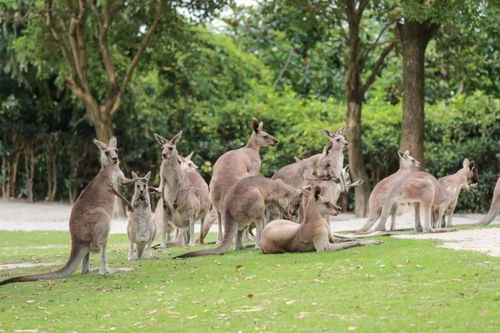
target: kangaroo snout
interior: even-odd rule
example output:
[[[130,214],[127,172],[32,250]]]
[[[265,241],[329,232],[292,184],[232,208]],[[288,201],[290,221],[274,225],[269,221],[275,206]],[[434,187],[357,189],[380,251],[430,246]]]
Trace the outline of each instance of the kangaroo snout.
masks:
[[[114,163],[117,163],[118,161],[118,157],[113,157],[112,159]]]

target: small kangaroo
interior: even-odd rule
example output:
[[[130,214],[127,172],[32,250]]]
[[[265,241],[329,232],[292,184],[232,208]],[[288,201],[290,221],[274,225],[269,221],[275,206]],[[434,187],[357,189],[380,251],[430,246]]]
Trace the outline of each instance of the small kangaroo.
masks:
[[[163,161],[161,165],[160,174],[161,179],[159,188],[162,194],[165,205],[165,216],[162,231],[162,236],[161,247],[167,247],[166,239],[167,225],[166,221],[171,221],[176,227],[180,229],[183,235],[182,245],[194,245],[195,241],[194,236],[194,224],[199,219],[203,227],[203,220],[209,209],[209,196],[208,187],[202,177],[196,171],[189,169],[182,169],[179,163],[176,146],[182,135],[182,130],[169,140],[155,133],[155,138],[162,147],[162,155]]]
[[[136,173],[132,171],[132,176],[135,181],[134,193],[132,199],[132,206],[134,207],[134,211],[129,214],[127,230],[129,241],[129,245],[128,260],[131,261],[141,258],[145,248],[146,250],[146,258],[150,259],[154,258],[151,247],[152,243],[156,237],[157,231],[156,226],[151,209],[151,205],[148,184],[151,174],[151,170],[143,177],[138,177]]]
[[[277,146],[278,140],[267,132],[263,131],[263,122],[259,122],[254,119],[252,125],[252,133],[245,147],[229,151],[220,156],[213,166],[213,175],[209,185],[210,191],[210,200],[217,213],[218,224],[221,231],[222,227],[222,221],[221,216],[222,206],[225,195],[231,186],[237,183],[243,178],[257,175],[261,168],[260,147],[271,146]],[[222,232],[218,236],[218,241],[222,242]]]
[[[69,222],[69,226],[72,242],[70,256],[64,267],[56,271],[47,273],[15,277],[2,281],[0,285],[17,282],[35,281],[42,279],[52,279],[69,277],[76,269],[83,260],[81,272],[85,274],[90,272],[89,253],[101,251],[99,274],[103,275],[109,273],[106,250],[109,231],[113,212],[115,195],[121,198],[127,205],[132,212],[133,210],[132,204],[118,191],[118,185],[127,185],[136,181],[126,178],[120,169],[116,138],[112,137],[107,145],[99,140],[94,140],[101,153],[102,167],[97,175],[82,191],[75,202],[72,208]]]
[[[482,226],[490,224],[495,218],[498,213],[500,209],[500,176],[497,180],[493,195],[493,196],[491,204],[489,211],[486,216],[485,216],[479,221],[471,225],[478,226]]]
[[[475,185],[471,183],[473,176],[475,166],[475,162],[464,158],[463,164],[463,168],[457,171],[455,174],[446,176],[438,179],[439,184],[452,196],[449,199],[451,202],[445,210],[442,223],[440,221],[436,221],[435,227],[443,227],[447,228],[452,226],[452,220],[454,211],[457,204],[458,198],[462,189],[468,190]]]
[[[350,240],[331,243],[332,237],[329,226],[324,218],[325,215],[338,215],[339,211],[337,206],[323,195],[321,186],[315,186],[313,194],[309,194],[305,211],[304,221],[300,224],[285,220],[276,220],[269,223],[262,231],[261,248],[262,253],[267,254],[275,254],[289,252],[308,252],[315,251],[320,252],[340,250],[356,246],[376,244],[382,243],[378,241],[362,240]]]
[[[273,204],[279,204],[278,201],[283,198],[288,201],[288,210],[291,214],[299,208],[301,197],[301,192],[290,186],[280,181],[273,180],[262,176],[251,176],[243,179],[233,186],[227,193],[223,204],[222,219],[224,226],[224,237],[222,243],[216,248],[190,252],[174,258],[186,258],[225,253],[236,237],[235,249],[239,250],[243,249],[242,238],[244,232],[253,221],[256,225],[257,230],[256,237],[256,245],[258,246],[262,227],[264,223],[266,206]]]
[[[388,195],[392,189],[398,182],[401,178],[420,167],[420,163],[410,155],[408,150],[404,152],[398,152],[400,165],[398,171],[378,182],[371,193],[369,199],[369,213],[366,221],[362,228],[357,231],[359,232],[367,232],[377,221],[380,217],[383,207]],[[392,214],[391,231],[395,222],[395,213]],[[385,228],[385,224],[379,223],[380,230]],[[418,206],[416,206],[414,210],[418,211]]]

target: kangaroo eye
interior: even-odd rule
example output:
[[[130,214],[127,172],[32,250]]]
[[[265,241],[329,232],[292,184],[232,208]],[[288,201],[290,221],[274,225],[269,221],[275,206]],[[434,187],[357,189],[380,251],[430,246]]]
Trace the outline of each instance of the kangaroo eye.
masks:
[[[335,141],[340,142],[340,138],[336,138],[338,139]]]
[[[109,151],[106,151],[105,154],[107,156],[109,156]]]

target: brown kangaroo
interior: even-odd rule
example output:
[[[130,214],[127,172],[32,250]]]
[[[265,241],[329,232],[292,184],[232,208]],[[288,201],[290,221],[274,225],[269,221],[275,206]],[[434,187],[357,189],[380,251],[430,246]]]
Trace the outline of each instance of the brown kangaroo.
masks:
[[[402,177],[413,171],[420,166],[420,162],[419,162],[409,154],[408,150],[403,153],[398,151],[400,164],[399,169],[393,174],[380,181],[374,188],[369,197],[369,212],[366,223],[363,226],[358,232],[366,232],[375,224],[380,217],[383,206],[390,192]],[[392,225],[394,224],[395,214],[392,212]],[[383,224],[379,223],[380,231]],[[416,210],[419,208],[416,205]],[[383,226],[385,230],[385,223]]]
[[[221,214],[223,201],[226,194],[230,187],[243,178],[257,175],[261,168],[260,147],[265,146],[277,146],[278,140],[268,133],[262,130],[263,126],[263,122],[259,122],[254,119],[252,125],[252,133],[245,147],[235,150],[229,151],[220,156],[214,165],[213,170],[213,175],[209,185],[210,191],[210,200],[217,213],[219,228],[221,231],[222,225]],[[222,234],[219,232],[218,239],[219,243],[222,239]]]
[[[442,221],[435,221],[435,227],[452,227],[452,222],[453,214],[458,201],[459,196],[462,189],[468,190],[475,186],[475,184],[470,184],[473,177],[475,165],[475,161],[469,161],[468,159],[464,159],[463,163],[463,167],[454,174],[443,177],[438,179],[440,185],[448,192],[451,197],[448,199],[452,202],[446,207]]]
[[[203,228],[203,220],[208,212],[209,206],[208,187],[202,177],[195,171],[188,168],[181,168],[178,158],[176,146],[182,135],[182,131],[169,140],[155,133],[154,135],[156,139],[162,146],[162,156],[163,160],[160,173],[161,180],[160,187],[165,205],[164,227],[162,229],[162,238],[161,247],[167,247],[166,239],[167,225],[165,221],[171,221],[176,227],[180,229],[183,235],[183,245],[194,245],[194,225],[197,220],[200,220]]]
[[[106,250],[108,237],[113,210],[115,195],[119,196],[133,212],[132,204],[118,192],[118,186],[130,184],[135,180],[126,178],[119,167],[119,162],[116,137],[112,137],[107,145],[101,141],[93,140],[101,152],[102,167],[97,175],[82,191],[75,202],[72,208],[69,222],[69,226],[72,242],[70,255],[66,264],[59,270],[47,273],[15,277],[2,281],[0,285],[16,282],[34,281],[42,279],[52,279],[69,277],[76,269],[82,260],[82,274],[89,273],[89,253],[101,251],[101,255],[99,273],[103,275],[109,273]]]
[[[306,208],[304,221],[300,224],[285,220],[276,220],[269,223],[262,232],[261,249],[264,254],[273,254],[289,252],[306,252],[315,251],[319,252],[340,250],[356,246],[359,246],[382,243],[378,241],[362,240],[356,239],[331,243],[332,237],[329,226],[324,218],[325,215],[337,215],[339,211],[336,205],[322,195],[322,188],[315,185],[313,194],[309,195]]]
[[[223,205],[222,216],[222,220],[224,224],[224,235],[222,243],[216,248],[196,251],[187,253],[176,257],[177,258],[185,258],[225,253],[236,237],[235,249],[239,250],[243,249],[242,239],[243,233],[253,221],[256,225],[257,229],[256,238],[256,244],[259,245],[261,230],[264,223],[266,206],[273,204],[277,204],[279,200],[285,198],[288,202],[288,210],[291,214],[300,207],[301,192],[290,186],[280,181],[273,180],[262,176],[254,176],[242,179],[227,192]]]

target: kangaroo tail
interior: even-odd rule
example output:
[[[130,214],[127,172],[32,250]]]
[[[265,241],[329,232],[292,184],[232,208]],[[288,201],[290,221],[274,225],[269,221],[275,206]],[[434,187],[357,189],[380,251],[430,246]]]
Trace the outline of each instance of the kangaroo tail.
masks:
[[[142,257],[145,247],[145,243],[140,243],[142,244],[137,244],[137,257],[140,258]]]
[[[213,249],[209,249],[201,250],[190,252],[174,257],[174,259],[196,257],[200,256],[213,255],[219,255],[224,254],[232,243],[236,235],[237,229],[235,223],[232,221],[227,221],[227,216],[224,221],[229,223],[224,223],[225,227],[224,236],[222,243],[217,248]]]
[[[498,198],[494,198],[492,202],[488,213],[479,221],[470,225],[475,226],[482,226],[490,224],[495,218],[498,213],[500,209],[500,199]]]
[[[85,256],[89,252],[89,248],[80,244],[73,243],[70,255],[68,260],[66,264],[60,269],[56,271],[47,273],[14,277],[0,282],[0,285],[5,285],[10,283],[35,281],[43,279],[51,279],[64,278],[70,276],[76,269]]]

